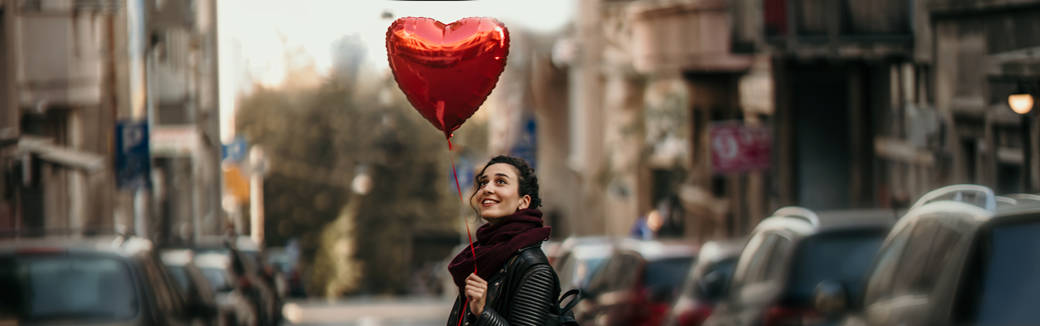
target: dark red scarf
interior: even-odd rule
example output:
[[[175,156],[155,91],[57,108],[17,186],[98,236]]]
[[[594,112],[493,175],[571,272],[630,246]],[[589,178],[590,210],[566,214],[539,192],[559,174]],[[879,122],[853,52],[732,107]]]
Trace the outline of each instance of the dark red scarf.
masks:
[[[477,275],[485,280],[487,280],[496,273],[511,256],[520,249],[537,244],[549,238],[551,228],[543,226],[542,213],[536,209],[523,209],[511,215],[499,218],[493,223],[486,223],[476,231],[477,241],[473,243],[476,257]],[[448,267],[456,285],[462,289],[468,276],[474,272],[474,258],[468,245],[452,260]]]

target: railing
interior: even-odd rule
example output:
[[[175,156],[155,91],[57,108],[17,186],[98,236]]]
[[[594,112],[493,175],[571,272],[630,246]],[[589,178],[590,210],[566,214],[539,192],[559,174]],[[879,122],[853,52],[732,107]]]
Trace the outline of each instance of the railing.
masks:
[[[810,224],[814,226],[819,225],[819,220],[817,215],[812,211],[803,207],[791,206],[781,208],[774,212],[773,216],[778,216],[796,218],[801,219],[806,221]]]
[[[991,211],[995,209],[997,205],[996,197],[990,188],[984,186],[963,184],[961,185],[953,185],[940,188],[927,193],[920,198],[910,209],[913,210],[928,204],[941,201],[952,201],[970,204]]]

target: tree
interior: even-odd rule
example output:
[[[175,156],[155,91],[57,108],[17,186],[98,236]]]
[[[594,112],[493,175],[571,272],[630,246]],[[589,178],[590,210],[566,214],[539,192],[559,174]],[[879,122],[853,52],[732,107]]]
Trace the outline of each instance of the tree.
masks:
[[[240,100],[235,129],[250,143],[261,145],[269,153],[271,168],[264,185],[266,243],[278,247],[291,238],[299,238],[306,267],[311,265],[310,293],[344,294],[355,293],[404,293],[416,261],[442,259],[443,255],[431,257],[414,257],[412,243],[417,233],[453,234],[459,222],[460,203],[451,180],[447,146],[441,134],[412,109],[388,74],[372,74],[360,69],[337,69],[315,88],[266,88],[257,86],[252,93]],[[455,141],[468,148],[485,148],[483,126],[471,122],[457,133],[467,135]],[[350,182],[362,165],[373,180],[372,190],[363,196],[350,193]],[[350,247],[350,257],[340,257],[344,246]],[[360,74],[356,76],[343,76],[343,72]],[[348,48],[341,43],[339,49]]]

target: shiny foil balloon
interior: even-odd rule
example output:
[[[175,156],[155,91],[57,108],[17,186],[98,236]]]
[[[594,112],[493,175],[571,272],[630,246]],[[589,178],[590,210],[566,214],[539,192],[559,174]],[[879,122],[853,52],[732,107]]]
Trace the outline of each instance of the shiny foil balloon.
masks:
[[[507,28],[496,20],[489,18],[466,18],[446,25],[434,19],[418,17],[404,17],[396,20],[387,30],[386,45],[389,63],[397,83],[417,111],[448,137],[480,107],[492,90],[504,68],[509,46],[509,37]]]

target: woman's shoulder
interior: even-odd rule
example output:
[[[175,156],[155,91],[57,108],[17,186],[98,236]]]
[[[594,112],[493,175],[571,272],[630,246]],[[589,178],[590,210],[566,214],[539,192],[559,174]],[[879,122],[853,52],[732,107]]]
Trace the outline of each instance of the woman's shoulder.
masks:
[[[538,265],[550,265],[547,257],[541,249],[540,245],[532,245],[518,250],[514,255],[516,256],[516,264],[527,267]],[[521,269],[527,269],[526,267]]]

